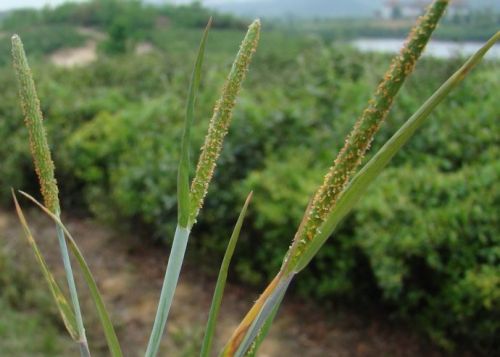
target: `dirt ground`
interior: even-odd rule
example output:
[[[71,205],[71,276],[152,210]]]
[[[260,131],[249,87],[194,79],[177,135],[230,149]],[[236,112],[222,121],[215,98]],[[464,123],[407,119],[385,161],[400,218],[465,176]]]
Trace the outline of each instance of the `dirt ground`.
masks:
[[[97,48],[98,42],[102,41],[106,36],[100,32],[90,28],[81,27],[77,29],[79,33],[87,38],[87,40],[83,46],[72,48],[64,48],[56,51],[49,56],[50,61],[57,66],[71,68],[73,67],[84,66],[97,60]]]
[[[67,48],[59,50],[50,55],[50,61],[56,65],[62,67],[68,67],[83,66],[89,64],[97,59],[97,44],[95,40],[88,40],[85,45],[80,47],[74,48]]]
[[[154,317],[168,252],[167,248],[149,243],[146,237],[123,236],[90,219],[65,217],[65,222],[76,239],[95,276],[115,325],[126,356],[138,356],[143,355]],[[269,335],[258,355],[262,357],[379,356],[440,356],[438,350],[406,329],[389,323],[382,318],[369,319],[351,311],[326,312],[303,301],[288,296]],[[161,356],[197,356],[215,282],[213,277],[200,272],[191,262],[182,272],[162,346]],[[217,328],[217,343],[215,351],[219,350],[257,296],[258,292],[240,285],[228,284],[225,294]],[[27,215],[35,236],[50,265],[59,270],[60,282],[64,282],[52,223],[38,212],[29,211]],[[89,295],[79,278],[79,292],[83,299],[84,314],[91,347],[95,356],[108,356],[107,351]],[[0,211],[0,241],[26,240],[22,234],[21,226],[12,212]],[[23,243],[27,252],[29,248]]]

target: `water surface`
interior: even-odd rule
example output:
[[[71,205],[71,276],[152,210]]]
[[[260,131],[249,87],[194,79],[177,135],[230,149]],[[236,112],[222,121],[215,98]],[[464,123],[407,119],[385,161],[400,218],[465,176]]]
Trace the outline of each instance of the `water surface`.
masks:
[[[449,58],[457,56],[469,56],[476,52],[485,43],[479,42],[470,42],[472,41],[460,42],[435,40],[431,40],[425,50],[424,55],[439,58]],[[404,43],[404,39],[370,38],[360,38],[350,42],[354,47],[364,52],[373,52],[394,53],[398,52]],[[498,43],[490,49],[485,58],[494,59],[500,59],[500,46]]]

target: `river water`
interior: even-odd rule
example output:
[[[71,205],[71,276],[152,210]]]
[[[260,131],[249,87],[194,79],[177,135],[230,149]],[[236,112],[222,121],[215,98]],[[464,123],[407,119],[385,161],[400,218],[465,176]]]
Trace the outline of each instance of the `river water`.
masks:
[[[468,56],[476,52],[484,44],[480,42],[457,42],[449,41],[431,40],[428,44],[425,50],[424,55],[440,58],[448,58],[456,56]],[[351,42],[354,47],[364,52],[376,52],[395,53],[399,51],[403,45],[404,39],[371,38],[360,38]],[[490,50],[484,58],[500,60],[500,44],[497,43]]]

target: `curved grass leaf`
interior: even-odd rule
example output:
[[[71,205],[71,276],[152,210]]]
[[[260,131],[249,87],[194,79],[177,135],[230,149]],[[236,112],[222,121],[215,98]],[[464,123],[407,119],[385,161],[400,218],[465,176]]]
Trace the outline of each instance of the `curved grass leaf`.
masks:
[[[77,342],[79,341],[79,337],[76,320],[73,310],[56,281],[36,243],[36,242],[30,230],[22,210],[13,191],[12,194],[16,211],[23,228],[24,232],[40,266],[44,277],[48,284],[53,297],[66,328],[72,339]]]
[[[200,357],[208,357],[210,354],[214,333],[215,333],[216,323],[219,312],[227,278],[229,265],[231,261],[246,213],[249,204],[252,197],[252,192],[250,192],[240,213],[233,231],[224,256],[218,276],[210,309],[203,342]]]
[[[85,281],[89,289],[92,299],[94,303],[105,334],[106,339],[110,352],[113,357],[121,357],[123,356],[120,345],[113,326],[107,310],[94,278],[88,265],[85,260],[74,239],[68,230],[61,221],[59,217],[54,214],[48,209],[34,198],[28,194],[22,191],[18,191],[24,196],[33,202],[41,209],[63,230],[70,249],[77,261],[81,269]]]
[[[190,155],[189,156],[190,136],[190,130],[192,125],[194,114],[194,109],[197,93],[199,89],[206,42],[211,24],[213,18],[210,18],[202,36],[195,64],[189,86],[185,122],[181,144],[181,152],[178,171],[177,185],[178,195],[178,224],[182,227],[187,227],[189,219],[190,194],[189,181]]]
[[[425,102],[422,106],[386,143],[352,180],[341,195],[335,208],[327,217],[318,234],[296,262],[289,265],[285,262],[284,267],[268,286],[238,327],[226,346],[221,356],[239,356],[241,352],[245,352],[241,348],[246,338],[241,335],[247,336],[259,318],[268,322],[278,303],[279,299],[275,299],[274,308],[267,309],[267,317],[264,309],[273,296],[277,296],[278,284],[282,277],[289,273],[298,272],[307,265],[334,230],[338,224],[350,211],[354,205],[366,191],[367,187],[378,175],[386,165],[399,150],[411,137],[438,104],[445,98],[447,94],[465,78],[467,74],[483,57],[486,53],[500,38],[500,32],[498,32],[478,51]]]
[[[407,121],[382,147],[373,157],[355,176],[341,195],[333,211],[329,214],[327,219],[321,228],[320,233],[316,236],[297,262],[293,269],[297,272],[301,270],[308,264],[335,229],[340,222],[344,219],[367,189],[393,157],[424,122],[437,105],[441,103],[450,92],[454,88],[462,81],[473,67],[478,64],[487,52],[500,38],[500,31],[488,40],[486,44],[467,60],[465,64],[448,79]]]

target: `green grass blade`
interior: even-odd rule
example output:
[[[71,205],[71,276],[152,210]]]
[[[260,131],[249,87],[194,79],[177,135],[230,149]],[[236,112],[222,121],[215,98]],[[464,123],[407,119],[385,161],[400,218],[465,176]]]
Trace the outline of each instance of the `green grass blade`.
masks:
[[[71,306],[58,285],[37,245],[35,240],[29,228],[28,224],[21,208],[13,191],[12,193],[16,211],[23,228],[24,232],[40,266],[44,277],[48,284],[53,297],[66,328],[72,339],[78,342],[79,338],[78,330],[75,316]]]
[[[165,275],[156,315],[145,356],[146,357],[153,357],[157,355],[159,349],[162,336],[165,328],[175,292],[177,285],[189,237],[190,231],[188,228],[181,227],[178,225],[175,232],[173,243],[168,261]]]
[[[188,98],[186,108],[185,124],[181,144],[181,152],[178,171],[177,185],[178,195],[178,224],[182,227],[187,227],[189,219],[189,208],[190,204],[189,189],[190,147],[190,131],[193,121],[196,96],[199,89],[202,68],[207,38],[212,19],[210,18],[203,34],[199,47],[197,56],[189,85],[188,94]]]
[[[250,192],[239,215],[226,250],[221,266],[217,280],[215,290],[210,309],[203,342],[200,354],[200,357],[208,357],[210,354],[213,338],[215,333],[216,323],[219,312],[224,291],[228,273],[228,269],[237,243],[248,206],[252,197],[252,192]]]
[[[110,352],[113,357],[122,357],[123,355],[113,326],[107,310],[94,278],[88,265],[85,260],[74,239],[68,230],[61,221],[59,217],[51,212],[51,211],[27,193],[20,191],[21,194],[26,197],[34,203],[48,215],[52,218],[57,225],[63,230],[70,249],[77,261],[82,271],[84,279],[88,287],[102,325]]]
[[[437,105],[441,103],[446,97],[467,75],[472,68],[477,65],[487,52],[500,38],[500,30],[480,49],[431,96],[383,146],[352,180],[340,197],[335,208],[329,215],[327,219],[321,228],[320,233],[316,236],[300,258],[294,268],[297,272],[301,270],[308,264],[335,229],[340,222],[345,218],[359,199],[366,191],[370,183],[374,181],[379,174],[392,158],[413,135],[416,131],[424,122]]]

